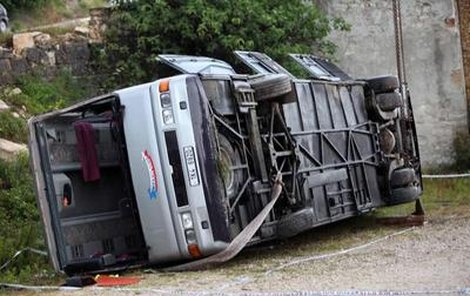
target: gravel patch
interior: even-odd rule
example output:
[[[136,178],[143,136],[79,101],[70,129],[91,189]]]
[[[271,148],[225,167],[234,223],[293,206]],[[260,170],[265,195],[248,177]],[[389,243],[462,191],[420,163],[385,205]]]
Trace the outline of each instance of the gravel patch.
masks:
[[[287,249],[277,253],[267,247],[260,259],[245,251],[234,261],[221,268],[206,271],[194,272],[143,274],[144,278],[140,284],[123,289],[103,289],[91,287],[78,291],[68,291],[66,295],[154,295],[175,293],[204,295],[215,293],[226,294],[291,293],[309,295],[320,295],[318,291],[323,291],[321,295],[391,295],[403,295],[456,294],[470,294],[470,217],[462,218],[457,217],[444,220],[436,220],[399,235],[393,236],[348,253],[322,259],[313,260],[276,270],[279,266],[305,257],[286,257]],[[62,295],[64,291],[46,291],[40,295]],[[319,255],[313,247],[309,256]],[[288,243],[273,248],[290,248]],[[364,241],[350,247],[357,247],[370,241]],[[395,229],[388,233],[398,232],[403,229]],[[384,236],[378,235],[372,241]],[[268,252],[273,252],[272,258]],[[342,294],[334,291],[343,291]]]

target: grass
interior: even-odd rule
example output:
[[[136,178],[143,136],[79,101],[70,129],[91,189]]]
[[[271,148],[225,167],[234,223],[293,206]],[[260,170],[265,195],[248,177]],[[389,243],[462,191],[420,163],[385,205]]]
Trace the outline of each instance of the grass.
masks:
[[[427,216],[432,220],[433,219],[445,218],[457,215],[470,215],[470,179],[467,178],[463,179],[444,179],[424,180],[424,193],[422,197]],[[378,210],[375,215],[379,217],[385,216],[406,215],[414,211],[414,203],[409,204],[407,204],[384,208]]]
[[[28,132],[26,123],[24,119],[15,117],[9,112],[0,112],[0,138],[8,139],[15,142],[26,143],[27,139]]]
[[[46,249],[43,237],[43,232],[36,203],[27,155],[21,155],[14,161],[10,162],[0,161],[0,226],[0,266],[5,262],[18,250],[28,247],[32,247],[44,250]],[[69,71],[64,69],[55,77],[49,80],[45,79],[41,72],[31,73],[22,77],[14,84],[0,91],[0,98],[9,104],[12,110],[22,115],[18,118],[13,116],[11,112],[0,112],[0,137],[17,142],[27,143],[27,132],[26,119],[31,116],[58,108],[62,108],[80,99],[86,98],[96,90],[84,81],[80,81],[73,77]],[[6,270],[0,271],[0,282],[16,282],[34,284],[45,284],[49,283],[58,284],[63,279],[53,272],[46,258],[26,252],[16,259]],[[21,92],[13,91],[14,88],[20,88]]]
[[[27,117],[67,106],[79,100],[90,96],[97,91],[84,79],[79,80],[73,77],[69,70],[63,68],[56,76],[49,80],[45,79],[40,71],[33,73],[27,74],[19,78],[16,84],[4,90],[2,95],[0,91],[0,98],[16,110],[25,113]],[[21,93],[17,94],[11,94],[14,87],[20,88]]]
[[[0,232],[0,265],[7,261],[16,251],[28,247],[32,247],[41,249],[45,249],[39,216],[32,187],[32,179],[29,172],[28,155],[20,155],[16,161],[10,162],[0,161],[0,180],[4,189],[0,189],[0,219],[1,223]],[[17,258],[9,267],[0,272],[0,282],[21,282],[38,283],[48,278],[51,272],[46,258],[33,254],[25,253]]]

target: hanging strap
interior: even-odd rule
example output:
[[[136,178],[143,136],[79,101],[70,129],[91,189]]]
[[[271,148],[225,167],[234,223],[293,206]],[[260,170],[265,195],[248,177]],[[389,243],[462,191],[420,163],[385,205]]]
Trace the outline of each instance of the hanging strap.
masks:
[[[283,186],[281,173],[278,173],[271,191],[271,200],[262,210],[232,241],[227,248],[220,252],[211,256],[195,261],[167,268],[163,269],[163,271],[171,272],[184,271],[193,271],[206,269],[217,266],[233,258],[244,248],[259,229],[281,195]]]

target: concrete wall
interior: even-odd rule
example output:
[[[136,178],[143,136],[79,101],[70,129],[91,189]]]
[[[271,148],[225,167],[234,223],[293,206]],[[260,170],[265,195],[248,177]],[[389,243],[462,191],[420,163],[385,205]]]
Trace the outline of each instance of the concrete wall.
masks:
[[[432,166],[451,163],[453,159],[453,138],[456,130],[467,128],[467,115],[465,95],[465,86],[460,38],[457,16],[457,6],[454,0],[401,0],[404,31],[404,43],[407,73],[416,118],[423,166]],[[335,32],[329,38],[338,45],[338,55],[339,63],[345,71],[357,78],[386,74],[396,74],[396,65],[392,5],[392,1],[380,0],[319,0],[319,4],[325,9],[330,16],[341,16],[353,26],[350,32]]]

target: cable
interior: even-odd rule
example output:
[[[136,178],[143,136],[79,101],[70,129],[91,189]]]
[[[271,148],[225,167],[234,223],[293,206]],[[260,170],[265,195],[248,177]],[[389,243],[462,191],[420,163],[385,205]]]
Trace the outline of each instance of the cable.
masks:
[[[47,256],[48,256],[48,253],[44,251],[28,247],[18,251],[8,260],[0,267],[0,271],[2,271],[4,269],[14,261],[18,256],[27,251],[38,254],[38,255]]]
[[[422,175],[422,178],[429,179],[446,179],[461,178],[465,178],[470,177],[470,173],[464,173],[462,174],[446,174],[428,175]]]
[[[4,283],[0,283],[0,289],[2,288],[18,290],[22,290],[43,291],[49,291],[64,290],[73,291],[79,290],[83,289],[78,287],[58,286],[40,286],[28,285],[16,284]]]
[[[281,265],[275,268],[269,270],[265,273],[265,277],[276,271],[295,265],[304,263],[310,261],[325,259],[340,255],[346,254],[358,250],[363,249],[372,245],[383,241],[395,236],[400,235],[415,229],[415,227],[411,227],[391,234],[378,239],[374,240],[362,245],[332,253],[312,256],[295,260]]]

